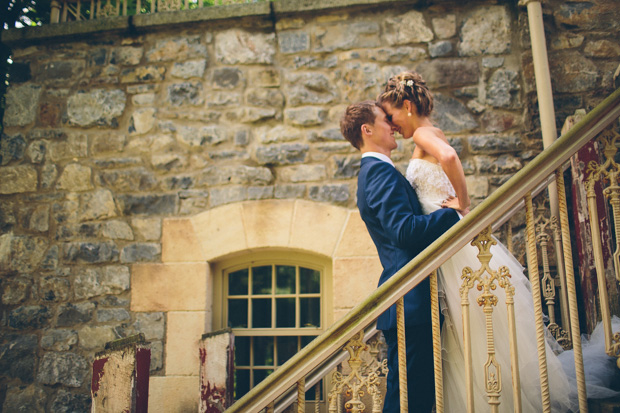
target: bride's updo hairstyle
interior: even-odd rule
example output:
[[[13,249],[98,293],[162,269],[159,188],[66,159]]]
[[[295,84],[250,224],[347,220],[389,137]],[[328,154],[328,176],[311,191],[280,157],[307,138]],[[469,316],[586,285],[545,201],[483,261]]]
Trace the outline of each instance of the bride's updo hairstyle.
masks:
[[[403,106],[405,99],[410,101],[415,105],[418,116],[430,116],[434,106],[433,97],[425,82],[418,73],[410,71],[406,71],[392,77],[388,81],[384,91],[378,98],[378,102],[382,104],[386,102],[399,109]]]

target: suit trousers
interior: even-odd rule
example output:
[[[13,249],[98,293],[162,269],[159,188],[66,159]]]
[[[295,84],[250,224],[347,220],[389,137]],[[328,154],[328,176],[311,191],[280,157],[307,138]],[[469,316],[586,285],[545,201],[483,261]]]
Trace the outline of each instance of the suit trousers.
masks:
[[[434,370],[432,339],[432,328],[430,323],[421,325],[406,327],[408,402],[409,412],[430,413],[435,401]],[[396,328],[383,331],[388,348],[388,363],[387,390],[384,402],[383,413],[400,413],[399,378],[397,332]]]

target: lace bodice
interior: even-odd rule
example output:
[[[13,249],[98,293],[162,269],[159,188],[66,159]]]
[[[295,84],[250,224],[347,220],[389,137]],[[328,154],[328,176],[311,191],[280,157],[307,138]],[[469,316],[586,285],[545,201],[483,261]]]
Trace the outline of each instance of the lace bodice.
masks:
[[[415,189],[424,213],[427,214],[441,208],[441,203],[449,197],[456,195],[454,189],[445,173],[440,165],[423,159],[412,159],[409,164],[406,173],[406,177],[414,189]]]

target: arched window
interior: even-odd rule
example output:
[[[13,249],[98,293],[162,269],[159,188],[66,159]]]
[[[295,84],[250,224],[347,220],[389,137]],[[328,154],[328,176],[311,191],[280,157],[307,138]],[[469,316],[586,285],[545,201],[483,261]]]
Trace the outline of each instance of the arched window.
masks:
[[[235,399],[240,398],[317,336],[327,329],[332,320],[331,285],[331,264],[327,258],[291,251],[272,251],[248,254],[215,264],[214,307],[214,328],[231,327],[235,336]],[[309,391],[308,400],[314,400],[314,391]]]

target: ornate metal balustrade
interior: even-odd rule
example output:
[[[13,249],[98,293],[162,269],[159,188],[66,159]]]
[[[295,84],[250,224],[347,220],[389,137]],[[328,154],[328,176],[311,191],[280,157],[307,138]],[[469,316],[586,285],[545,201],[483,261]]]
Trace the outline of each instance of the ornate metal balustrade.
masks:
[[[237,3],[249,3],[261,0],[51,0],[51,23],[62,23],[70,21],[75,21],[97,19],[138,14],[153,13],[171,11],[196,9],[214,5],[223,5]]]
[[[511,371],[513,411],[521,411],[521,386],[518,365],[519,356],[516,345],[514,302],[511,274],[504,268],[492,268],[490,252],[495,239],[489,235],[510,219],[516,212],[525,210],[527,266],[531,286],[538,357],[542,411],[551,412],[551,398],[548,380],[545,331],[547,327],[563,347],[573,349],[580,412],[588,412],[582,350],[575,276],[564,174],[566,164],[579,150],[599,135],[604,161],[589,164],[587,185],[590,223],[599,224],[594,182],[602,181],[608,186],[601,190],[609,200],[613,214],[615,239],[620,236],[620,169],[614,158],[618,136],[617,120],[620,116],[620,88],[532,161],[463,219],[334,325],[229,408],[229,412],[283,411],[292,399],[282,396],[292,389],[298,389],[297,409],[305,412],[303,393],[332,371],[333,367],[325,368],[342,350],[350,353],[353,365],[359,365],[358,351],[364,346],[359,335],[384,311],[392,305],[401,302],[404,294],[430,275],[433,313],[433,341],[435,357],[437,412],[444,412],[436,271],[448,258],[471,241],[479,250],[480,267],[463,269],[461,292],[462,296],[463,337],[467,377],[467,411],[497,411],[504,398],[501,370]],[[616,277],[611,284],[606,277],[598,225],[591,225],[592,240],[599,282],[600,311],[605,329],[607,354],[620,358],[620,332],[613,332],[607,290],[617,288],[620,253],[617,244],[614,255]],[[370,381],[360,382],[353,370],[349,375],[336,375],[330,397],[330,411],[339,413],[344,405],[337,400],[345,391],[352,396],[344,408],[348,411],[361,411],[361,404],[354,397],[364,385],[367,393],[375,395],[375,376],[382,370],[372,366]],[[486,360],[483,365],[473,365],[468,336],[469,312],[483,311],[485,320]],[[495,357],[495,335],[492,314],[499,305],[506,306],[510,346],[510,365],[499,365]],[[559,211],[556,217],[542,212],[541,200],[534,204],[533,200],[553,182],[557,184]],[[488,407],[474,405],[473,380],[476,369],[483,372],[484,382],[478,384],[487,391]],[[557,281],[552,275],[549,250],[553,245]],[[555,306],[560,301],[560,319],[555,318]],[[407,406],[406,393],[401,393],[401,406]],[[548,323],[546,327],[543,306],[547,309]],[[512,230],[509,226],[505,231],[512,239]],[[473,301],[470,293],[481,292]],[[504,291],[502,300],[498,295],[498,291]],[[373,411],[380,409],[373,403]]]

